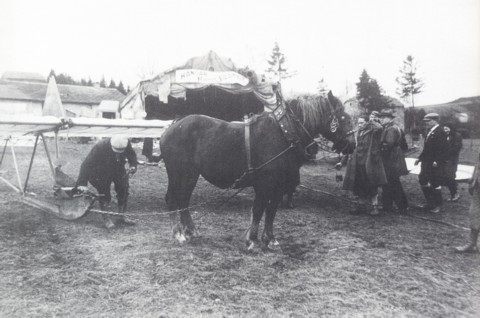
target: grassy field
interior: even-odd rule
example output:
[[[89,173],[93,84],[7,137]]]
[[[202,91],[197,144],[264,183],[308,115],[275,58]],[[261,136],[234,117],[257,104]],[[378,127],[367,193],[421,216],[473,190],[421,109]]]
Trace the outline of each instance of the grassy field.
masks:
[[[374,317],[477,317],[480,310],[480,255],[456,255],[451,249],[467,241],[469,232],[459,227],[468,227],[468,208],[470,200],[465,184],[460,185],[461,200],[457,203],[445,203],[443,212],[436,216],[412,209],[413,215],[452,224],[456,227],[392,213],[373,217],[365,215],[350,215],[352,197],[341,189],[331,164],[319,162],[302,167],[302,186],[295,195],[296,209],[278,211],[274,230],[282,248],[279,252],[248,253],[243,236],[249,224],[253,192],[249,189],[228,200],[231,193],[216,188],[200,179],[192,199],[194,219],[201,236],[185,246],[172,241],[169,218],[164,215],[141,215],[148,213],[166,211],[164,197],[167,185],[165,169],[156,167],[141,167],[131,182],[130,212],[138,224],[133,227],[120,227],[110,231],[103,228],[101,215],[91,213],[76,221],[66,221],[24,205],[7,186],[0,184],[0,317],[318,317],[322,316],[345,317],[359,316]],[[52,183],[46,159],[41,151],[35,161],[30,190],[41,195],[51,196]],[[92,144],[63,143],[61,149],[69,163],[64,170],[74,177]],[[411,205],[422,203],[423,198],[415,175],[402,178]],[[479,151],[479,139],[471,150],[467,139],[462,155],[462,163],[473,163]],[[30,148],[17,148],[17,155],[23,172],[28,166]],[[11,156],[8,152],[1,170],[11,170]],[[15,182],[14,175],[8,171],[1,176]],[[323,193],[318,190],[334,194],[340,198]]]

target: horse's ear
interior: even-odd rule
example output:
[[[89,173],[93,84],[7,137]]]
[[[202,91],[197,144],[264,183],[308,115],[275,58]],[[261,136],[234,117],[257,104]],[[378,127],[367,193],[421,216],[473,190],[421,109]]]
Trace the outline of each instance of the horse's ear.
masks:
[[[332,104],[333,108],[336,108],[337,104],[337,100],[332,93],[332,91],[329,91],[327,95],[328,100],[331,106]]]

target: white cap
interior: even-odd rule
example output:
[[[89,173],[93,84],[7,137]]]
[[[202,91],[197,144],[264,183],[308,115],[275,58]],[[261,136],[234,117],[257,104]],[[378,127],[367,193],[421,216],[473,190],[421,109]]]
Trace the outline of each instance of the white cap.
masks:
[[[128,138],[124,136],[118,135],[111,138],[110,143],[113,151],[117,153],[123,153],[128,144]]]

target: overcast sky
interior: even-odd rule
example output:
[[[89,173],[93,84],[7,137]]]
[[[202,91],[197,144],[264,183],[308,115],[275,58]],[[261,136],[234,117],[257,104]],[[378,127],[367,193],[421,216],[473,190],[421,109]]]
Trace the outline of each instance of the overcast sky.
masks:
[[[355,95],[355,84],[364,68],[376,80],[388,95],[396,97],[396,77],[405,57],[410,54],[418,61],[420,74],[426,84],[424,92],[416,96],[416,105],[422,105],[447,102],[457,98],[480,95],[480,0],[344,0],[312,1],[272,0],[212,1],[176,0],[171,1],[151,0],[137,0],[133,1],[111,0],[0,0],[0,73],[7,71],[38,72],[46,76],[52,68],[58,73],[67,73],[76,79],[89,78],[98,82],[104,75],[108,83],[112,77],[117,82],[121,79],[125,86],[135,86],[143,76],[182,64],[189,58],[213,50],[223,56],[230,57],[238,67],[248,66],[261,73],[268,67],[266,61],[276,40],[287,59],[286,67],[298,74],[283,84],[285,92],[315,92],[321,77],[337,96]]]

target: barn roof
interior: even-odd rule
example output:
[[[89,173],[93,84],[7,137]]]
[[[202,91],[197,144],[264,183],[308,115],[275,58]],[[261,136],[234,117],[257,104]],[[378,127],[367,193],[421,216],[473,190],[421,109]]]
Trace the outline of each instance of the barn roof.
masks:
[[[112,88],[107,88],[84,86],[57,84],[61,99],[63,103],[92,104],[98,104],[103,100],[113,100],[121,102],[126,97],[116,89]],[[0,99],[17,100],[24,100],[42,102],[44,101],[47,89],[47,83],[11,81],[7,80],[0,80]]]
[[[42,75],[38,73],[28,72],[7,71],[2,74],[2,80],[20,81],[37,82],[45,83],[46,82],[46,78]]]

